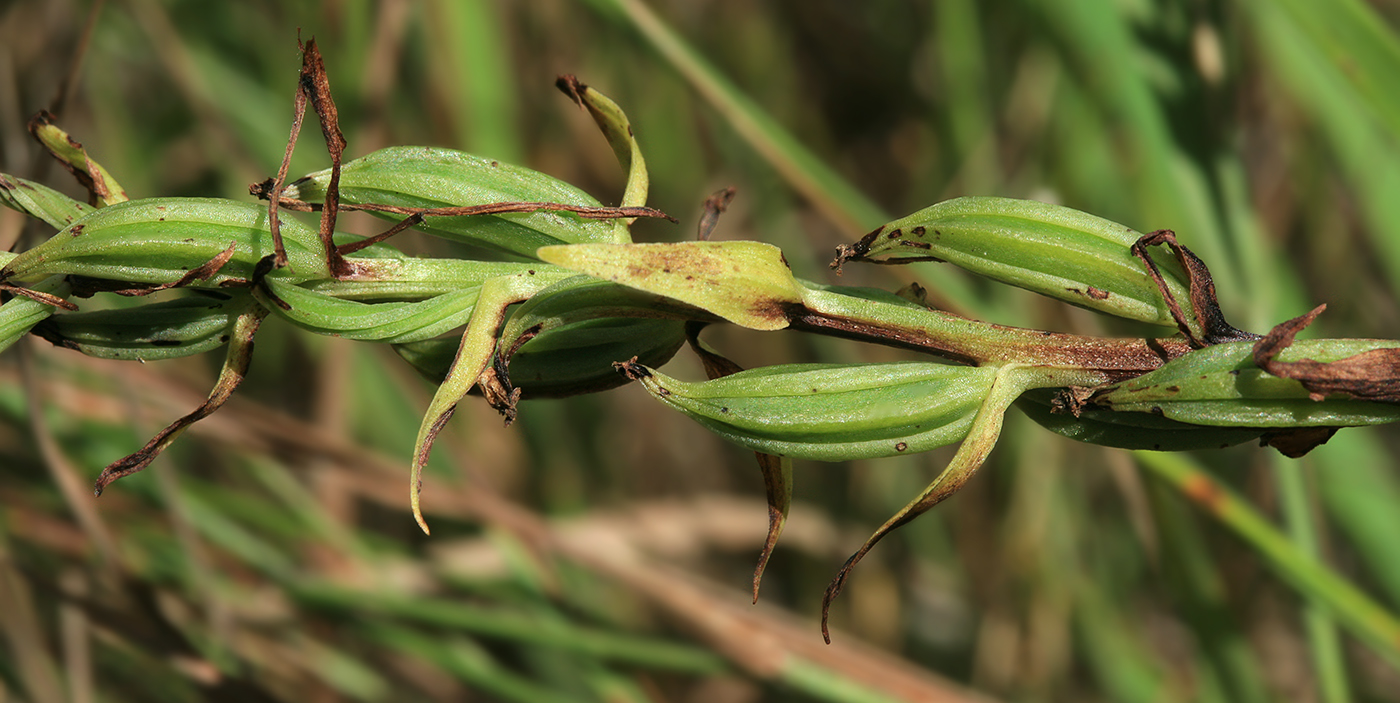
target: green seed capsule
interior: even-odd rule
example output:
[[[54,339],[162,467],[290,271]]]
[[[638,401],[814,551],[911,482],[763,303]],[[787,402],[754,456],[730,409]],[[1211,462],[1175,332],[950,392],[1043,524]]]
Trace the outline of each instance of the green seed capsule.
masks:
[[[337,298],[371,302],[424,300],[470,287],[478,287],[485,281],[494,277],[520,275],[546,277],[552,280],[572,275],[563,269],[538,262],[494,262],[463,259],[425,259],[402,257],[396,258],[385,257],[370,259],[352,259],[358,272],[355,277],[344,280],[322,279],[301,284],[305,288]]]
[[[995,378],[997,369],[911,362],[903,363],[848,365],[807,364],[763,367],[700,383],[678,381],[635,363],[618,367],[664,403],[687,414],[718,435],[747,448],[771,455],[831,461],[871,458],[924,451],[956,442],[965,437]]]
[[[1296,380],[1275,377],[1254,366],[1252,341],[1221,344],[1188,353],[1151,373],[1101,389],[1088,398],[1087,405],[1120,412],[1155,413],[1172,420],[1198,425],[1271,428],[1336,427],[1381,424],[1400,420],[1400,405],[1333,397],[1319,402],[1309,399],[1309,392]],[[1330,340],[1297,341],[1278,356],[1281,361],[1311,359],[1321,362],[1333,362],[1375,349],[1400,347],[1400,342],[1380,340]]]
[[[102,358],[146,361],[183,357],[210,351],[229,343],[229,327],[254,303],[250,294],[242,292],[234,297],[224,300],[195,296],[126,308],[56,315],[36,326],[34,333],[59,346],[74,349],[87,355]]]
[[[595,207],[601,203],[576,187],[535,171],[452,150],[430,147],[387,147],[343,165],[339,184],[341,203],[365,203],[424,208],[478,205],[503,202],[546,202]],[[592,242],[628,242],[625,228],[611,221],[580,218],[566,213],[540,211],[536,212],[456,217],[430,217],[416,228],[446,238],[509,253],[532,257],[540,246]],[[328,170],[308,175],[290,185],[285,196],[315,202],[323,200],[330,175]],[[388,219],[402,219],[391,214]]]
[[[117,203],[97,210],[14,259],[0,270],[0,279],[23,285],[53,275],[75,275],[119,281],[135,286],[171,284],[184,278],[191,270],[204,266],[234,245],[232,259],[197,285],[211,287],[248,280],[259,260],[273,251],[265,206],[222,199],[183,198],[155,198]],[[329,276],[317,233],[294,219],[283,218],[282,232],[291,265],[268,275],[293,282]]]
[[[336,298],[297,286],[268,279],[264,284],[287,308],[272,300],[265,300],[263,304],[281,318],[315,333],[363,341],[403,343],[420,341],[438,336],[466,323],[471,316],[481,286],[469,286],[418,302],[393,302],[367,303]]]
[[[1065,413],[1057,413],[1052,410],[1052,390],[1039,390],[1024,394],[1015,404],[1030,418],[1050,431],[1080,442],[1124,449],[1162,451],[1180,451],[1223,448],[1257,439],[1268,430],[1262,428],[1240,427],[1216,427],[1188,424],[1147,413],[1114,411],[1090,408],[1083,409],[1078,417]]]
[[[965,197],[946,201],[884,225],[850,247],[843,247],[837,261],[872,259],[937,259],[1001,282],[1020,287],[1082,307],[1130,319],[1167,326],[1176,324],[1157,286],[1129,248],[1143,235],[1128,227],[1069,208],[1033,201],[991,197]],[[1177,301],[1190,300],[1185,278],[1176,262],[1163,252],[1152,253]]]

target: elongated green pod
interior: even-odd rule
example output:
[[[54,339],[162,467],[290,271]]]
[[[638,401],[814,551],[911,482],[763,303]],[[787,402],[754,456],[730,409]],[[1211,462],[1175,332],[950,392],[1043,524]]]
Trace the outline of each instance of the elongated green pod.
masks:
[[[251,294],[240,292],[234,297],[223,299],[196,296],[141,305],[137,307],[55,315],[36,326],[34,332],[57,346],[73,349],[87,355],[102,358],[147,361],[184,357],[217,349],[230,341],[230,326],[254,304]]]
[[[487,279],[503,276],[550,276],[552,280],[569,276],[569,271],[539,262],[495,262],[457,259],[403,258],[349,259],[358,273],[344,280],[324,279],[303,283],[304,288],[340,299],[368,301],[413,301],[424,300],[470,287],[478,287]]]
[[[134,286],[172,284],[185,278],[191,270],[204,266],[233,246],[232,257],[218,270],[194,284],[209,288],[249,280],[258,261],[273,252],[265,207],[251,203],[209,198],[153,198],[118,203],[95,211],[9,262],[0,272],[0,279],[24,285],[58,273],[125,282]],[[293,219],[283,219],[282,231],[291,265],[268,274],[292,282],[329,276],[315,231]]]
[[[1234,342],[1195,351],[1171,361],[1156,371],[1098,390],[1086,400],[1087,405],[1123,413],[1155,413],[1169,419],[1197,425],[1270,428],[1337,427],[1383,424],[1400,420],[1400,405],[1334,397],[1315,402],[1300,382],[1268,374],[1254,365],[1253,342]],[[1400,342],[1388,340],[1331,339],[1294,342],[1277,357],[1286,362],[1308,359],[1329,363],[1375,349],[1400,348]]]
[[[623,383],[613,370],[613,363],[636,357],[644,364],[659,364],[669,360],[685,339],[683,321],[705,316],[704,312],[663,296],[582,275],[569,277],[535,294],[515,311],[502,329],[498,344],[498,363],[503,362],[509,378],[500,380],[515,386],[518,379],[530,379],[534,394],[546,393],[556,395],[593,385],[602,390]],[[629,324],[625,318],[661,318],[654,324]],[[587,339],[589,333],[598,333],[598,340]],[[634,339],[624,337],[629,334],[640,335]]]
[[[804,289],[794,278],[780,250],[772,245],[751,241],[689,242],[667,244],[591,244],[542,248],[537,255],[544,261],[606,280],[673,299],[700,308],[735,324],[758,330],[778,330],[788,326],[787,308],[802,304]]]
[[[93,210],[93,208],[44,185],[5,174],[0,174],[0,203],[11,208],[42,220],[57,229],[64,229]]]
[[[417,302],[386,302],[370,303],[340,299],[290,284],[268,279],[265,284],[271,292],[286,308],[269,299],[264,304],[280,318],[314,333],[362,341],[401,343],[420,341],[438,336],[466,323],[472,314],[481,286],[469,286]],[[259,297],[267,297],[261,291]]]
[[[501,332],[499,346],[507,361],[513,361],[510,355],[524,342],[555,328],[586,320],[605,318],[659,318],[675,320],[686,320],[708,317],[703,311],[670,298],[608,281],[602,281],[583,274],[567,278],[539,292],[515,310]],[[610,360],[621,361],[629,357]]]
[[[902,363],[847,365],[807,364],[764,367],[741,372],[710,381],[695,383],[674,379],[639,364],[623,364],[619,370],[639,382],[658,400],[684,413],[727,440],[758,452],[779,456],[830,461],[872,458],[924,451],[956,442],[964,437],[996,377],[995,367],[967,367],[930,363]]]
[[[850,247],[843,247],[837,261],[864,260],[937,259],[989,278],[1107,314],[1167,326],[1177,325],[1157,285],[1130,249],[1142,235],[1131,228],[1066,207],[1033,201],[980,196],[956,198],[930,207],[880,227]],[[1185,276],[1172,257],[1156,251],[1152,255],[1177,301],[1190,300]]]
[[[341,202],[431,208],[509,202],[545,202],[592,207],[601,205],[594,197],[562,181],[534,171],[453,150],[433,147],[389,147],[344,164],[339,183]],[[539,212],[453,217],[429,217],[415,228],[441,237],[531,258],[539,247],[560,244],[628,241],[626,231],[609,221],[587,219],[560,212]],[[290,185],[285,196],[315,202],[323,200],[330,176],[329,169],[308,175]]]
[[[1025,393],[1015,405],[1030,418],[1052,432],[1082,442],[1121,449],[1164,451],[1181,451],[1224,448],[1257,439],[1267,432],[1267,428],[1251,427],[1226,427],[1194,425],[1143,412],[1121,412],[1092,408],[1082,409],[1078,417],[1065,413],[1057,413],[1052,410],[1052,391],[1042,390]]]

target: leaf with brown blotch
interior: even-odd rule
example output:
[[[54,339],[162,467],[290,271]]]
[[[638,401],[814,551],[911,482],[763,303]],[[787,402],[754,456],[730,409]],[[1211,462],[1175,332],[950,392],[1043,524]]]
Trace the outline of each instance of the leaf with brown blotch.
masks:
[[[1285,349],[1293,344],[1296,334],[1308,326],[1327,306],[1321,305],[1306,314],[1281,323],[1254,346],[1254,359],[1257,366],[1276,376],[1297,380],[1307,389],[1312,400],[1320,401],[1333,394],[1369,401],[1400,404],[1400,348],[1375,349],[1332,362],[1320,362],[1310,359],[1293,362],[1278,361],[1276,357]]]

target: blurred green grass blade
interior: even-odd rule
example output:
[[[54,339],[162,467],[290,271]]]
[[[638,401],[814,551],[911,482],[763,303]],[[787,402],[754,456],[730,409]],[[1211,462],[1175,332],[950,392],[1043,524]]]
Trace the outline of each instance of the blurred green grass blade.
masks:
[[[1321,701],[1325,703],[1345,703],[1351,700],[1350,688],[1345,667],[1345,660],[1335,622],[1330,613],[1314,600],[1304,605],[1303,623],[1310,650]],[[1286,458],[1271,452],[1272,470],[1278,485],[1283,516],[1289,534],[1300,553],[1314,560],[1320,560],[1319,541],[1306,478],[1307,461]]]
[[[1180,599],[1188,621],[1197,636],[1201,657],[1229,703],[1260,702],[1268,700],[1257,664],[1239,622],[1232,614],[1226,599],[1224,584],[1203,536],[1180,501],[1163,484],[1151,483],[1147,487],[1162,546],[1162,562],[1166,578]]]
[[[1106,125],[1122,139],[1127,154],[1119,175],[1132,184],[1138,206],[1134,218],[1127,223],[1143,231],[1166,228],[1178,231],[1183,241],[1212,266],[1222,304],[1238,298],[1234,259],[1226,249],[1203,174],[1174,141],[1171,126],[1144,67],[1144,45],[1136,39],[1132,20],[1122,4],[1109,0],[1023,0],[1034,7],[1073,70],[1067,75],[1078,80],[1103,114]]]
[[[1400,288],[1400,238],[1391,235],[1400,231],[1400,150],[1395,146],[1400,133],[1386,135],[1372,119],[1363,99],[1350,86],[1348,75],[1358,67],[1331,62],[1306,31],[1272,2],[1248,2],[1247,6],[1255,20],[1252,24],[1275,76],[1293,95],[1298,107],[1312,118],[1326,137],[1348,183],[1357,195],[1372,244],[1378,249],[1393,288]],[[1394,72],[1387,79],[1393,81]]]
[[[1293,586],[1302,596],[1329,609],[1350,632],[1393,666],[1400,668],[1400,619],[1334,571],[1307,556],[1261,514],[1232,490],[1212,477],[1191,459],[1183,455],[1148,452],[1134,452],[1139,465],[1180,492],[1258,553],[1279,578]]]
[[[849,236],[859,236],[890,219],[882,209],[814,155],[667,25],[641,0],[588,0],[591,5],[616,12],[631,25],[725,117],[741,136],[780,172],[788,182]]]
[[[621,19],[636,29],[723,117],[788,183],[848,237],[856,238],[891,218],[883,209],[809,150],[658,17],[642,0],[587,0],[611,19]],[[927,280],[928,285],[961,309],[974,312],[984,310],[986,306],[962,279],[949,276],[937,276]]]
[[[1395,91],[1395,78],[1400,75],[1400,37],[1373,6],[1359,0],[1329,0],[1323,3],[1312,0],[1248,0],[1255,5],[1268,4],[1271,11],[1286,13],[1297,27],[1305,33],[1309,42],[1319,50],[1329,63],[1342,69],[1341,77],[1361,99],[1370,114],[1384,126],[1391,136],[1400,138],[1400,92]]]
[[[979,4],[971,0],[938,0],[932,3],[935,16],[934,46],[938,56],[945,95],[944,102],[951,139],[958,163],[957,168],[968,177],[962,185],[964,191],[973,194],[988,193],[998,179],[996,160],[982,147],[996,123],[990,106],[982,32],[978,10]]]
[[[276,92],[259,76],[248,76],[247,66],[237,67],[226,64],[226,57],[201,44],[189,44],[186,50],[191,62],[189,69],[197,75],[202,97],[221,115],[225,117],[231,129],[241,142],[239,146],[243,153],[257,155],[259,162],[269,168],[269,175],[275,174],[282,147],[287,141],[291,113],[287,104],[295,83],[289,80],[283,86],[285,94]],[[290,171],[294,174],[303,173],[326,160],[323,143],[318,134],[312,133],[312,138],[301,144]],[[246,188],[234,197],[246,196]]]
[[[478,646],[459,638],[447,640],[429,637],[407,628],[377,624],[365,624],[367,638],[399,651],[413,658],[424,660],[451,674],[475,689],[491,695],[494,699],[524,703],[581,703],[589,699],[546,687],[531,679],[504,669],[485,651]]]
[[[281,464],[251,457],[248,461],[250,471],[249,476],[260,483],[275,499],[280,500],[282,507],[287,514],[306,527],[306,537],[322,541],[343,555],[351,555],[367,563],[372,559],[373,555],[353,529],[335,521],[326,510],[325,505],[302,484],[296,478],[287,467]]]
[[[445,628],[458,629],[484,636],[531,644],[649,668],[711,675],[728,669],[721,658],[698,648],[652,638],[581,627],[549,616],[496,607],[477,607],[431,598],[368,593],[322,584],[302,583],[294,586],[293,590],[298,599],[310,606],[350,613],[372,613]]]
[[[1141,644],[1130,635],[1136,629],[1107,602],[1107,597],[1092,581],[1084,580],[1075,585],[1074,626],[1079,646],[1083,651],[1085,664],[1109,699],[1121,703],[1158,703],[1177,699],[1168,693],[1167,678]]]
[[[492,0],[433,0],[428,3],[425,26],[429,44],[425,50],[435,74],[433,89],[442,93],[448,106],[456,143],[465,150],[511,163],[523,163],[525,152],[519,133],[519,105],[512,77],[518,75],[505,42],[510,35]]]
[[[221,548],[275,579],[291,579],[295,572],[294,562],[270,542],[259,537],[242,525],[225,515],[213,504],[187,488],[183,496],[191,523],[209,543]],[[194,481],[187,481],[187,487]]]
[[[904,699],[888,696],[838,673],[829,667],[801,657],[788,657],[779,675],[780,680],[786,685],[815,699],[837,703],[899,703]]]
[[[0,532],[0,604],[0,633],[5,639],[15,678],[27,700],[37,703],[61,703],[66,700],[59,676],[61,668],[49,653],[40,617],[29,581],[24,577],[12,555],[7,536]]]
[[[1363,567],[1385,594],[1391,607],[1400,607],[1400,541],[1396,540],[1396,506],[1400,505],[1400,479],[1395,475],[1394,463],[1377,437],[1376,430],[1349,429],[1313,454],[1318,466],[1317,490],[1330,517],[1363,558]]]
[[[343,651],[338,650],[322,642],[305,640],[297,644],[297,650],[305,654],[307,667],[332,689],[353,699],[370,702],[388,700],[392,687],[373,667]]]

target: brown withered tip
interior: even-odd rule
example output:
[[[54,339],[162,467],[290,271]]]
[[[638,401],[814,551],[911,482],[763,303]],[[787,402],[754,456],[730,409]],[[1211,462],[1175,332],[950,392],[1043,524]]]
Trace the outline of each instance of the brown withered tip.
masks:
[[[578,80],[574,74],[562,74],[557,77],[555,85],[562,92],[577,104],[580,109],[584,109],[585,105],[582,96],[582,92],[587,89],[587,85]]]
[[[839,245],[836,249],[837,255],[834,261],[830,264],[830,268],[834,269],[840,276],[842,272],[842,265],[848,261],[863,259],[876,239],[884,232],[885,226],[881,225],[864,236],[852,245]]]
[[[248,188],[250,195],[261,200],[267,200],[275,185],[276,179],[270,177],[260,182],[250,183]]]
[[[846,262],[859,257],[854,248],[848,245],[843,244],[836,247],[836,258],[830,263],[829,267],[836,271],[837,275],[842,275],[842,265]]]
[[[1276,432],[1265,433],[1260,439],[1260,447],[1272,447],[1288,458],[1300,458],[1315,448],[1325,443],[1338,431],[1338,427],[1308,427]]]
[[[56,119],[55,115],[47,110],[41,110],[31,116],[26,125],[28,130],[32,133],[41,127],[52,125]]]
[[[1051,400],[1050,407],[1052,414],[1069,414],[1076,418],[1080,417],[1089,399],[1094,393],[1093,389],[1084,387],[1073,386],[1057,391]]]
[[[645,367],[638,363],[638,357],[634,356],[630,360],[623,362],[613,362],[613,368],[629,380],[634,381],[644,379],[652,376],[651,372]]]

